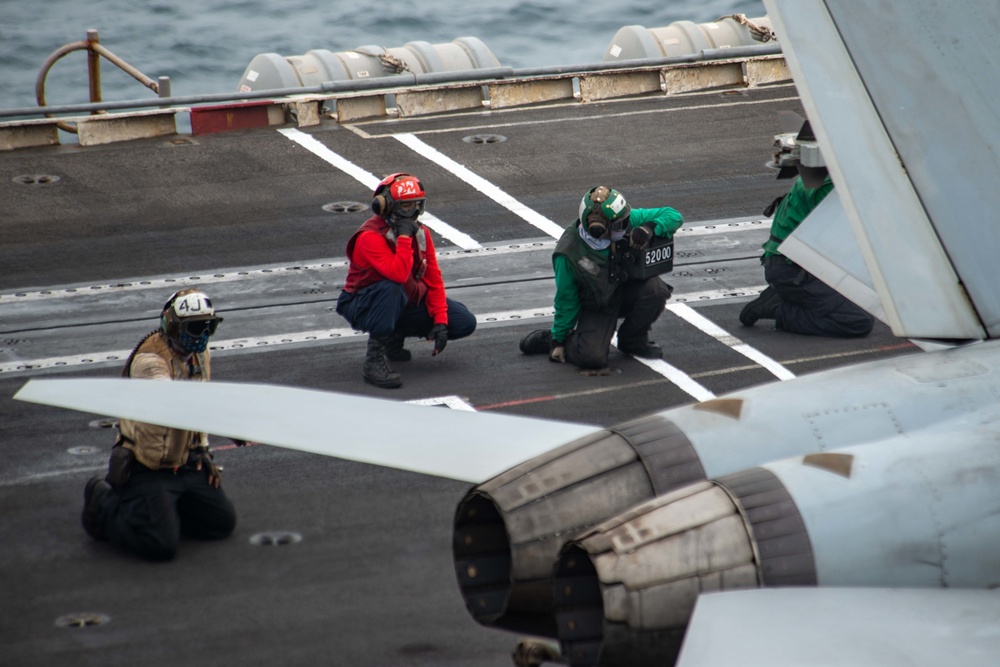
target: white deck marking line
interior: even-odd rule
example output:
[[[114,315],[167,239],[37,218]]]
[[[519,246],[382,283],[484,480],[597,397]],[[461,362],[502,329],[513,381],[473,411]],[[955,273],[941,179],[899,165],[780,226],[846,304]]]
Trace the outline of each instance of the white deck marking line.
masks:
[[[381,180],[379,178],[331,150],[312,136],[294,128],[283,128],[276,131],[305,148],[328,163],[354,178],[372,192]]]
[[[341,338],[352,338],[363,334],[348,328],[324,329],[246,338],[212,340],[211,347],[213,353],[225,353],[238,350],[276,348],[287,344],[302,343],[312,343]],[[54,357],[25,359],[0,363],[0,375],[53,368],[77,366],[124,361],[132,349],[117,350],[98,351]],[[533,308],[496,312],[477,315],[477,321],[483,325],[526,320],[554,317],[554,307],[550,304]],[[674,295],[679,301],[689,296],[698,301],[720,300],[744,295],[725,290],[713,292],[704,292],[688,295]]]
[[[795,375],[786,368],[771,358],[732,335],[684,303],[668,304],[667,309],[690,324],[768,370],[780,380],[794,379]]]
[[[277,131],[307,149],[315,155],[357,180],[371,191],[377,186],[381,179],[339,155],[313,137],[295,128],[282,128]],[[464,249],[477,249],[483,247],[466,233],[462,232],[430,213],[425,211],[421,217],[421,221],[428,227],[449,241]]]
[[[432,406],[444,406],[450,409],[475,412],[476,410],[468,401],[458,396],[452,395],[446,396],[410,400],[405,402],[410,404]]]
[[[752,218],[750,219],[736,219],[714,222],[693,226],[683,226],[675,232],[675,237],[700,236],[747,231],[757,228],[770,229],[771,219]]]
[[[633,356],[635,360],[664,376],[676,386],[697,400],[703,401],[715,398],[715,394],[696,381],[684,372],[661,359],[649,359]],[[612,345],[617,346],[617,333],[612,337]]]
[[[107,470],[107,464],[102,464],[97,466],[77,467],[69,469],[49,471],[40,473],[32,473],[8,480],[0,480],[0,487],[6,487],[45,481],[62,476],[80,475],[84,473],[93,473]]]
[[[406,133],[391,135],[396,139],[419,154],[444,168],[494,201],[551,237],[558,239],[564,231],[564,227],[543,216],[506,193],[498,187],[424,142],[413,134]]]
[[[736,289],[728,289],[712,290],[700,292],[684,293],[675,293],[672,297],[673,301],[679,303],[702,302],[730,298],[740,298],[748,296],[756,296],[768,286],[765,284]]]
[[[797,102],[801,99],[797,96],[760,100],[750,100],[740,99],[735,102],[726,102],[711,104],[701,104],[678,107],[653,109],[615,113],[537,120],[488,123],[428,130],[416,130],[411,133],[415,135],[452,133],[501,128],[594,120],[601,120],[650,114],[695,111],[741,105],[782,104],[788,102]],[[386,119],[381,119],[345,124],[347,128],[358,133],[363,132],[367,138],[382,138],[393,135],[370,133],[359,128],[366,126],[376,126],[386,123]],[[499,110],[483,109],[484,113],[503,114],[523,111],[523,108],[510,108]],[[388,119],[393,123],[405,123],[412,119],[402,118]],[[559,105],[543,105],[530,108],[536,110]],[[608,100],[603,103],[627,102],[627,100]],[[440,116],[448,118],[456,118],[456,114]],[[416,117],[417,122],[425,119]]]
[[[22,290],[0,294],[0,306],[29,301],[93,296],[102,293],[117,293],[151,289],[159,290],[166,286],[175,291],[183,287],[254,279],[292,273],[298,274],[304,271],[346,269],[348,262],[346,258],[338,257],[277,265],[246,267],[220,272],[193,272],[164,277],[129,278],[95,284],[79,284],[50,287],[46,289]],[[544,250],[550,253],[555,245],[555,240],[542,240],[454,249],[438,249],[438,261],[465,259],[486,255],[514,254]],[[705,224],[680,228],[675,236],[703,236],[752,230],[770,224],[770,220],[742,219],[710,221]],[[759,293],[763,287],[751,288],[747,293]],[[698,300],[696,295],[687,295],[689,300]],[[736,297],[742,294],[731,293]]]

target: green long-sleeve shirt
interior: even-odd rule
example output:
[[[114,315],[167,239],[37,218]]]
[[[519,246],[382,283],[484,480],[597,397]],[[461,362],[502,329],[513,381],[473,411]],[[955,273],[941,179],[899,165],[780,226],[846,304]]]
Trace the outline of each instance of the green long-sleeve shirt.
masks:
[[[819,187],[812,189],[806,188],[800,176],[796,179],[788,194],[783,198],[776,211],[772,220],[770,238],[763,244],[764,256],[779,255],[778,247],[799,225],[808,215],[828,194],[833,188],[833,183],[828,175]]]
[[[556,292],[554,300],[555,313],[553,325],[551,329],[553,340],[564,341],[575,327],[581,306],[579,294],[575,279],[573,268],[566,257],[559,255],[553,255],[553,263],[555,274]],[[669,238],[683,225],[683,217],[678,211],[670,207],[632,209],[630,215],[630,226],[635,227],[650,223],[654,224],[654,235]],[[588,249],[590,253],[607,256],[611,249],[599,250]],[[583,239],[578,239],[579,243],[584,244]]]

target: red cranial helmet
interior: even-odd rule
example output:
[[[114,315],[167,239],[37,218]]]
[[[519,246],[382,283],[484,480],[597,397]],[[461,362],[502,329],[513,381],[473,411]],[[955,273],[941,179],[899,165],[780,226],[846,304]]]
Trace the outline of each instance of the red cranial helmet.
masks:
[[[375,214],[385,218],[416,217],[423,212],[426,194],[420,181],[411,174],[401,172],[389,175],[382,180],[375,189],[372,202],[372,209]]]

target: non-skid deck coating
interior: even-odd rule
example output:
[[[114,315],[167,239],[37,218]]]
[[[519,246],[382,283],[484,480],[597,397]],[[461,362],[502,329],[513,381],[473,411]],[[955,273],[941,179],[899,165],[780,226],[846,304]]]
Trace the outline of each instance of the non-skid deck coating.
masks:
[[[113,436],[107,415],[86,415],[8,400],[29,377],[114,377],[126,352],[154,325],[163,300],[182,285],[203,284],[226,319],[215,339],[214,377],[231,381],[267,382],[407,400],[447,397],[450,405],[606,425],[695,399],[656,369],[613,351],[609,376],[592,377],[516,350],[521,336],[551,323],[551,236],[539,219],[568,225],[584,192],[599,183],[620,189],[633,207],[671,205],[688,221],[676,244],[675,301],[693,307],[667,310],[652,330],[672,368],[715,395],[770,381],[777,375],[738,350],[743,343],[794,375],[916,350],[881,326],[861,341],[806,338],[739,324],[736,314],[764,279],[756,258],[768,229],[759,212],[790,185],[764,169],[781,110],[802,111],[792,85],[762,89],[339,125],[300,130],[352,168],[346,170],[276,129],[133,142],[88,148],[68,146],[0,154],[0,258],[0,414],[0,665],[508,665],[517,636],[481,628],[465,612],[450,561],[451,520],[465,484],[263,446],[235,449],[215,442],[240,522],[232,539],[219,543],[185,542],[173,563],[148,564],[87,538],[79,523],[84,481],[104,467]],[[327,212],[371,200],[364,178],[397,171],[415,172],[428,190],[428,211],[446,225],[447,235],[435,233],[449,294],[480,315],[480,330],[432,359],[430,343],[410,342],[414,360],[397,366],[405,386],[388,393],[360,381],[364,342],[332,311],[345,274],[343,245],[368,212]],[[256,546],[253,536],[288,530],[302,539],[282,546]],[[22,185],[13,179],[26,173],[59,176],[52,185]],[[462,140],[475,134],[499,134],[505,140],[482,144]],[[61,627],[67,615],[85,627]]]

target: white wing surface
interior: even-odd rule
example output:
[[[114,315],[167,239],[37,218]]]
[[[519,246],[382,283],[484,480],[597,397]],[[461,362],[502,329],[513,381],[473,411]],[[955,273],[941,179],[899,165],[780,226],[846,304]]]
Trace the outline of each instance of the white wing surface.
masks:
[[[724,665],[747,667],[835,666],[922,667],[959,664],[965,667],[995,667],[1000,661],[1000,593],[995,591],[943,589],[769,588],[701,595],[698,600],[676,667],[702,667]]]
[[[811,273],[881,321],[886,322],[887,318],[869,272],[863,260],[857,243],[840,202],[838,190],[834,189],[795,231],[781,244],[781,253],[791,258],[800,265],[809,267]]]
[[[592,426],[497,414],[470,412],[313,390],[261,384],[174,382],[133,379],[32,379],[13,398],[20,400],[237,438],[303,451],[476,483],[482,482],[517,464],[598,429]]]
[[[994,212],[1000,209],[1000,91],[989,74],[1000,69],[1000,53],[994,38],[1000,30],[1000,3],[991,0],[945,3],[927,0],[889,4],[873,0],[764,0],[815,133],[888,322],[896,335],[911,338],[976,339],[1000,335],[1000,290],[995,290],[995,262],[1000,253],[1000,226],[993,223]]]

